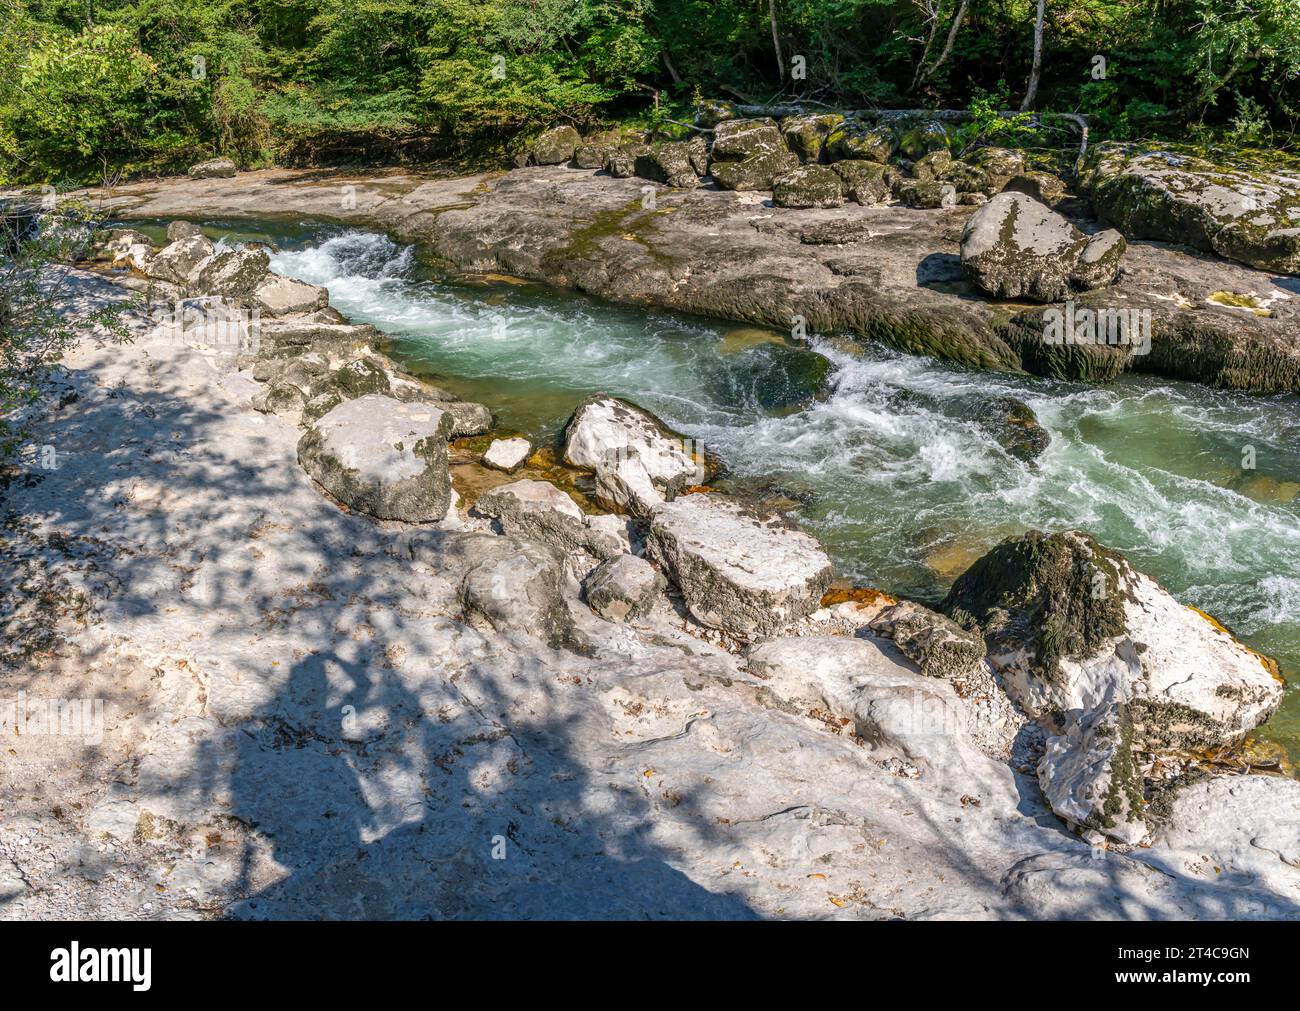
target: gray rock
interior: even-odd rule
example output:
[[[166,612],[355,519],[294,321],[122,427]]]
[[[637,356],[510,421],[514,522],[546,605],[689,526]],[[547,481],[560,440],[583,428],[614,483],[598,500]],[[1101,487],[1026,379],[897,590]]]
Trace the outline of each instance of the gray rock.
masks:
[[[415,522],[437,522],[447,515],[451,493],[446,444],[451,428],[451,416],[429,405],[407,404],[376,393],[344,402],[320,417],[298,442],[298,460],[311,476],[336,499],[354,510],[377,518]]]
[[[714,127],[723,121],[737,118],[738,114],[735,104],[727,101],[712,99],[701,100],[697,107],[694,117],[695,125],[705,129]]]
[[[214,158],[192,165],[187,172],[190,177],[198,179],[221,178],[231,178],[235,176],[237,168],[234,162],[228,158]]]
[[[844,184],[841,176],[827,166],[812,164],[801,166],[775,180],[773,186],[773,201],[777,206],[792,208],[823,208],[840,206],[844,200]]]
[[[556,648],[575,644],[577,639],[563,593],[564,579],[559,558],[545,546],[506,536],[484,545],[482,552],[488,556],[468,570],[460,584],[460,597],[467,621],[472,627],[504,633],[536,637]]]
[[[648,561],[630,554],[620,554],[606,560],[591,573],[583,583],[584,596],[590,607],[603,617],[613,621],[638,621],[649,613],[655,601],[668,584],[665,579]]]
[[[242,248],[217,253],[201,265],[195,282],[198,292],[237,298],[252,298],[269,273],[269,257],[266,251]]]
[[[695,141],[683,141],[652,145],[643,153],[637,155],[634,160],[634,171],[639,176],[677,188],[695,188],[701,183],[692,158],[698,159],[702,150],[702,143]]]
[[[1137,145],[1105,142],[1092,150],[1081,176],[1099,215],[1116,224],[1129,238],[1147,238],[1185,244],[1266,270],[1300,274],[1300,181],[1293,172],[1278,171],[1244,161],[1221,163],[1178,150],[1150,150]]]
[[[1028,298],[1045,302],[1062,301],[1072,290],[1084,290],[1109,283],[1116,277],[1125,247],[1124,239],[1112,230],[1086,237],[1067,220],[1024,193],[1008,192],[995,196],[971,215],[961,236],[961,260],[964,273],[982,290],[1002,298]]]
[[[203,234],[200,226],[189,221],[183,220],[175,220],[169,223],[166,234],[169,242],[173,242],[179,239],[194,237]]]
[[[649,145],[637,144],[620,147],[610,153],[605,163],[605,169],[616,178],[629,178],[635,176],[637,159],[649,151]]]
[[[535,165],[558,165],[570,161],[574,156],[576,148],[582,142],[578,131],[571,126],[565,125],[546,130],[532,142],[529,151],[529,160]]]
[[[327,307],[330,297],[326,288],[275,274],[268,274],[255,290],[253,296],[262,311],[273,316],[312,312]]]
[[[775,179],[798,166],[799,158],[789,151],[775,122],[770,119],[727,120],[717,126],[711,151],[710,173],[719,186],[732,190],[771,190]]]
[[[157,252],[149,263],[146,272],[149,277],[186,287],[195,282],[198,276],[198,268],[214,254],[214,244],[203,235],[199,234],[175,240]]]
[[[780,127],[784,139],[789,149],[805,163],[816,163],[820,161],[828,136],[844,122],[844,117],[839,114],[809,114],[789,117],[781,120]]]
[[[814,538],[790,526],[779,516],[762,516],[733,499],[712,493],[682,496],[657,508],[652,515],[646,550],[673,576],[693,616],[703,624],[745,639],[777,633],[816,609],[833,575],[830,560]]]
[[[478,513],[498,520],[504,533],[549,544],[566,552],[584,551],[600,559],[607,559],[629,551],[630,546],[625,535],[620,538],[603,529],[591,527],[585,514],[568,494],[548,481],[522,480],[494,488],[481,495],[473,507]]]
[[[850,121],[839,126],[830,133],[826,141],[827,154],[832,161],[847,160],[864,160],[885,163],[894,151],[895,141],[893,131],[887,126],[876,126]]]
[[[898,648],[916,664],[924,675],[951,680],[960,680],[974,674],[983,663],[986,648],[980,637],[963,629],[949,618],[911,601],[901,601],[883,611],[869,623],[871,630],[894,641]]]
[[[889,198],[895,171],[884,164],[872,161],[856,159],[834,161],[831,167],[842,179],[848,198],[860,204],[869,206],[885,202]]]
[[[96,259],[104,259],[114,266],[124,266],[147,274],[147,270],[154,254],[152,243],[148,236],[133,229],[114,229],[109,231],[106,237],[98,246]]]
[[[1127,706],[1122,704],[1102,705],[1089,712],[1072,714],[1064,734],[1048,738],[1037,772],[1044,798],[1055,814],[1080,829],[1095,831],[1124,843],[1138,845],[1147,837],[1148,830],[1144,815],[1145,803],[1142,777],[1134,756],[1132,718]]]
[[[909,207],[928,209],[949,208],[957,205],[957,193],[955,187],[949,183],[935,181],[903,180],[896,186],[896,194]]]
[[[953,161],[951,154],[947,149],[942,148],[923,155],[914,162],[911,170],[914,177],[918,180],[928,182],[937,181],[946,178],[946,174],[951,168]]]
[[[987,186],[981,191],[990,197],[999,192],[1015,177],[1021,174],[1025,168],[1025,154],[1020,150],[996,147],[980,147],[967,156],[963,160],[983,172],[987,178]]]

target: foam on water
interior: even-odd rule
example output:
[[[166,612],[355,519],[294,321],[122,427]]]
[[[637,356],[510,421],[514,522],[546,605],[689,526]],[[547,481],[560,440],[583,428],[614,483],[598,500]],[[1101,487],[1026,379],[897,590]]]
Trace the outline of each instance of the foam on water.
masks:
[[[347,233],[273,257],[275,270],[328,286],[340,311],[395,335],[397,352],[435,372],[471,381],[508,423],[543,437],[553,435],[582,396],[599,389],[634,399],[719,453],[737,475],[773,482],[805,497],[801,520],[826,541],[842,573],[900,592],[936,597],[962,565],[1003,537],[1030,528],[1083,528],[1126,553],[1183,599],[1213,612],[1242,633],[1263,640],[1300,674],[1300,495],[1300,397],[1252,397],[1132,375],[1104,388],[973,371],[872,348],[854,351],[840,341],[815,339],[812,346],[833,363],[830,395],[794,413],[767,413],[749,398],[728,399],[742,384],[723,382],[759,344],[735,351],[726,339],[732,328],[524,291],[469,291],[420,280],[411,252],[375,234]],[[1034,409],[1053,442],[1035,465],[1006,454],[960,407],[976,397],[1016,396]],[[1244,447],[1254,446],[1258,471],[1242,470]]]

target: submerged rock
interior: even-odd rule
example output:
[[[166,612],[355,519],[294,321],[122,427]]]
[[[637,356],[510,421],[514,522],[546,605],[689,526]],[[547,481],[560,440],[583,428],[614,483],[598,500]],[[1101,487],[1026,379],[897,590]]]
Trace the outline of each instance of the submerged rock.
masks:
[[[615,621],[636,621],[646,616],[661,592],[666,588],[667,581],[649,562],[636,556],[624,553],[608,559],[595,569],[583,583],[584,597],[591,608],[603,617]]]
[[[1033,410],[1024,402],[1009,396],[997,396],[990,398],[981,398],[969,409],[968,416],[987,433],[1008,453],[1015,458],[1028,462],[1038,458],[1051,443],[1050,433],[1042,426]]]
[[[482,457],[483,465],[510,473],[515,471],[526,462],[531,452],[531,445],[526,438],[511,438],[509,439],[494,439]]]
[[[816,539],[792,527],[780,516],[764,516],[731,499],[715,494],[695,494],[682,496],[657,508],[652,515],[646,550],[672,574],[693,616],[704,625],[720,629],[741,638],[775,634],[815,610],[831,582],[831,562]]]
[[[415,522],[439,521],[447,515],[451,493],[447,453],[451,416],[429,405],[407,404],[379,394],[371,394],[345,402],[326,413],[300,438],[297,451],[300,464],[334,498],[353,509],[377,518]]]
[[[1129,238],[1147,238],[1185,244],[1263,269],[1300,274],[1300,173],[1271,170],[1259,165],[1221,163],[1177,150],[1148,150],[1136,145],[1106,142],[1093,149],[1081,174],[1098,214],[1117,225]]]
[[[1112,230],[1089,237],[1084,235],[1064,218],[1024,193],[1000,193],[972,214],[961,236],[961,263],[965,275],[981,289],[1000,298],[1028,298],[1044,302],[1061,301],[1073,290],[1087,289],[1110,283],[1116,276],[1125,247],[1124,238]]]

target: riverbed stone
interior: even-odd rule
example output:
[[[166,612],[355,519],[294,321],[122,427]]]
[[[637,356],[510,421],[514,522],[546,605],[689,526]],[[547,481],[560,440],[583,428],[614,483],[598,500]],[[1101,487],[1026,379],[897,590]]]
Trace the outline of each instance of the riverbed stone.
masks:
[[[298,459],[310,475],[337,500],[357,511],[381,519],[426,522],[441,521],[447,514],[451,493],[446,446],[452,422],[449,415],[429,405],[407,404],[379,394],[370,394],[340,404],[318,419],[298,442]]]
[[[857,121],[846,121],[831,131],[826,140],[825,147],[828,158],[832,161],[847,160],[862,160],[885,163],[894,152],[895,138],[889,126],[869,124]]]
[[[827,137],[845,121],[843,115],[836,113],[827,114],[809,114],[786,117],[780,121],[780,130],[789,149],[805,163],[816,163],[821,160]]]
[[[634,170],[638,176],[668,185],[675,188],[695,188],[701,183],[692,158],[693,152],[698,159],[700,152],[694,149],[699,146],[696,142],[680,141],[651,145],[644,153],[637,155],[634,161]]]
[[[1059,205],[1066,195],[1066,184],[1060,177],[1048,172],[1030,170],[1019,173],[1007,182],[1002,191],[1024,193],[1040,203],[1053,208]]]
[[[581,142],[581,136],[572,126],[562,125],[545,131],[532,142],[529,149],[529,160],[535,165],[559,165],[572,160],[577,147]]]
[[[952,155],[945,147],[923,155],[914,162],[911,170],[913,175],[917,180],[929,182],[943,179],[953,163]]]
[[[253,296],[261,310],[269,315],[276,316],[312,312],[326,307],[329,302],[329,294],[326,288],[298,280],[271,273],[257,286]]]
[[[882,163],[859,159],[845,159],[833,162],[831,168],[841,179],[848,198],[858,204],[870,206],[886,201],[890,196],[894,170]]]
[[[518,469],[526,462],[532,451],[531,445],[527,439],[521,437],[505,439],[494,439],[483,455],[482,460],[485,466],[510,473]]]
[[[154,254],[152,242],[147,235],[134,229],[111,229],[99,245],[97,251],[97,259],[104,259],[114,266],[124,266],[145,274]]]
[[[987,176],[987,187],[982,191],[990,197],[999,192],[1014,178],[1024,171],[1026,164],[1024,152],[1019,150],[993,146],[978,148],[964,157],[963,161],[982,171]]]
[[[197,163],[189,167],[187,174],[192,178],[200,179],[223,178],[233,178],[238,170],[236,165],[230,158],[218,157]]]
[[[247,248],[240,248],[218,252],[201,264],[195,283],[199,292],[206,294],[216,294],[231,298],[251,298],[270,273],[268,255],[265,251]]]
[[[582,510],[566,492],[549,482],[525,479],[494,488],[480,496],[474,506],[476,512],[497,520],[506,534],[553,545],[563,551],[584,551],[598,559],[607,559],[627,552],[630,546],[625,534],[620,537],[600,527],[592,528]]]
[[[179,239],[187,238],[204,234],[199,225],[187,220],[178,219],[171,221],[168,225],[166,234],[168,242],[173,242]]]
[[[710,173],[717,184],[726,190],[771,190],[776,178],[794,169],[799,163],[798,157],[789,151],[775,121],[763,118],[725,121],[716,127],[710,155]]]
[[[1242,158],[1216,161],[1177,145],[1156,148],[1106,141],[1091,150],[1081,176],[1099,215],[1116,225],[1128,238],[1146,238],[1190,245],[1261,269],[1300,274],[1300,174],[1292,168],[1271,168]]]
[[[622,553],[606,560],[591,573],[583,583],[584,597],[591,608],[603,617],[613,621],[637,621],[646,616],[667,585],[666,579],[645,559],[626,553]]]
[[[915,663],[923,675],[951,680],[960,680],[973,675],[984,662],[985,646],[981,637],[962,628],[947,617],[912,601],[900,601],[884,610],[870,622],[869,627],[873,632],[892,640],[901,651]]]
[[[199,234],[178,239],[165,246],[154,255],[148,265],[146,272],[149,277],[185,287],[197,280],[197,271],[214,253],[214,244],[203,235]]]
[[[721,629],[743,639],[776,633],[815,610],[833,575],[829,558],[815,539],[795,528],[780,516],[760,514],[738,501],[716,494],[693,494],[680,497],[657,508],[651,519],[647,551],[672,574],[693,616],[704,625]]]
[[[903,203],[910,207],[928,209],[951,208],[957,205],[957,192],[953,184],[936,181],[904,180],[899,182],[895,189],[895,193]]]
[[[1098,832],[1123,843],[1138,845],[1150,832],[1144,816],[1145,806],[1143,779],[1134,756],[1132,716],[1127,705],[1102,705],[1069,721],[1064,734],[1049,737],[1036,771],[1045,801],[1056,815],[1079,829]]]
[[[651,507],[663,498],[670,498],[689,486],[706,483],[712,468],[693,442],[674,433],[651,413],[629,402],[602,393],[593,395],[581,404],[566,426],[563,437],[565,463],[595,471],[599,482],[603,474],[627,484],[627,497],[632,501],[643,499],[653,491],[655,497],[642,504]]]
[[[844,184],[841,176],[827,166],[808,164],[799,167],[775,180],[773,184],[773,202],[777,207],[800,208],[826,208],[840,206],[844,201]]]
[[[565,601],[563,568],[559,556],[547,546],[521,538],[507,536],[498,538],[485,537],[476,552],[482,559],[465,573],[460,586],[460,598],[467,622],[471,627],[505,634],[522,635],[540,639],[555,648],[575,645],[576,639],[572,619]]]
[[[1111,283],[1117,274],[1125,248],[1124,239],[1113,230],[1086,237],[1067,220],[1025,193],[1005,192],[994,197],[971,215],[961,235],[961,264],[964,273],[979,289],[1001,298],[1026,298],[1044,302],[1063,301],[1073,290],[1083,290]]]
[[[1126,701],[1130,706],[1137,745],[1153,751],[1188,752],[1234,745],[1271,715],[1281,702],[1284,685],[1275,662],[1249,649],[1212,618],[1177,601],[1154,580],[1133,568],[1121,554],[1106,548],[1086,534],[1074,531],[1052,534],[1032,531],[1002,542],[957,579],[940,608],[962,626],[981,628],[993,666],[1002,673],[1008,691],[1030,715],[1092,710],[1100,705]]]

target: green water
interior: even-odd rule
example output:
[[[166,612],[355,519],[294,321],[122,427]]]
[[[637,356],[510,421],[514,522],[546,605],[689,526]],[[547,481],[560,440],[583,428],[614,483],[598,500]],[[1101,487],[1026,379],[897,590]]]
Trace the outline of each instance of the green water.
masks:
[[[526,286],[454,287],[423,277],[412,253],[372,234],[320,232],[313,238],[268,226],[266,237],[284,242],[274,268],[329,287],[333,304],[354,320],[371,322],[394,338],[394,354],[460,393],[491,405],[503,426],[543,439],[554,438],[579,400],[597,389],[631,398],[721,455],[736,480],[779,489],[803,504],[797,515],[830,549],[842,576],[932,602],[985,548],[1023,529],[1084,529],[1126,554],[1184,601],[1215,615],[1257,649],[1277,657],[1293,682],[1300,677],[1300,397],[1243,395],[1134,375],[1102,388],[972,371],[833,339],[813,339],[811,348],[829,362],[829,390],[812,399],[808,381],[824,363],[772,334],[647,311],[607,306]],[[970,417],[970,405],[993,395],[1012,395],[1030,404],[1052,436],[1051,446],[1034,465],[1007,455]],[[1300,759],[1300,692],[1293,688],[1267,731]],[[1248,446],[1253,448],[1254,468],[1245,467]]]

